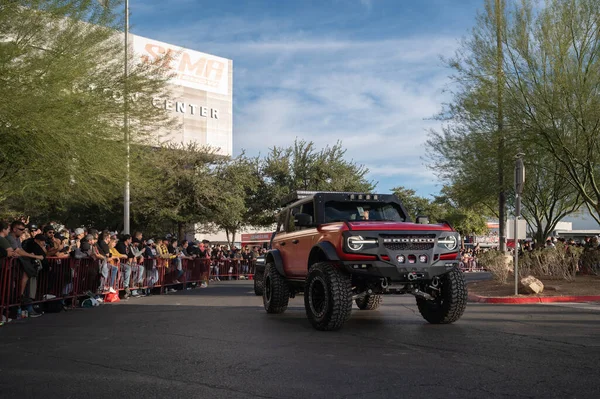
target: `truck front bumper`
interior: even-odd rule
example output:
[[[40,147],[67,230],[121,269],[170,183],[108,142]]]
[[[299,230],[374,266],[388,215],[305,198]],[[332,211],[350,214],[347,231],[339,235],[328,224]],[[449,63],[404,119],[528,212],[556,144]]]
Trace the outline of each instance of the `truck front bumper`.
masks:
[[[420,280],[430,280],[434,277],[442,275],[446,273],[454,268],[458,267],[458,260],[439,261],[428,264],[405,264],[399,265],[389,262],[378,260],[373,261],[342,261],[341,264],[344,270],[355,275],[359,276],[379,278],[386,278],[392,282],[404,282],[408,283]]]

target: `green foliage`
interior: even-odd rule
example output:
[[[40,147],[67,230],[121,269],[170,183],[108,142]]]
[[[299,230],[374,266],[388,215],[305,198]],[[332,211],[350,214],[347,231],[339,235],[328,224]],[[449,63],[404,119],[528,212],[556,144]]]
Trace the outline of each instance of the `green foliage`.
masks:
[[[442,195],[436,197],[431,200],[423,197],[417,196],[414,190],[403,187],[396,187],[392,191],[403,203],[409,214],[413,218],[419,215],[424,215],[429,217],[431,223],[435,223],[443,221],[447,221],[463,236],[483,234],[488,231],[486,223],[485,213],[479,208],[464,206],[460,206],[458,202],[451,198],[452,188],[446,186],[442,190]]]
[[[580,258],[581,260],[581,270],[583,273],[597,275],[595,276],[600,276],[600,251],[598,248],[592,249],[591,248],[586,250],[582,253]]]
[[[515,117],[528,133],[528,140],[534,142],[562,168],[562,174],[591,212],[592,216],[600,223],[600,189],[598,183],[600,176],[600,144],[597,139],[600,132],[600,91],[600,33],[598,22],[600,18],[600,0],[574,0],[569,2],[553,0],[547,2],[539,14],[534,14],[529,4],[514,7],[515,22],[507,43],[511,49],[507,72],[507,85],[512,95],[511,99],[515,113]]]
[[[454,72],[455,89],[452,100],[440,117],[447,122],[441,132],[432,132],[428,142],[433,168],[440,177],[456,188],[463,204],[480,204],[489,210],[498,209],[498,192],[508,193],[509,205],[514,207],[513,179],[506,179],[501,186],[497,175],[513,176],[515,153],[525,152],[526,184],[522,197],[522,214],[539,242],[543,242],[561,219],[579,209],[584,200],[593,208],[598,203],[587,194],[594,186],[596,151],[598,129],[597,98],[590,98],[591,86],[598,87],[597,72],[577,70],[576,53],[587,52],[586,66],[598,71],[596,58],[592,56],[598,44],[598,29],[583,29],[599,19],[591,19],[584,13],[599,1],[587,0],[569,2],[551,1],[536,14],[530,1],[510,2],[509,8],[501,5],[502,15],[499,27],[492,1],[487,1],[483,12],[478,15],[476,26],[448,65]],[[502,104],[503,146],[498,147],[498,117]],[[587,112],[583,117],[590,126],[580,126],[574,113]],[[570,59],[570,67],[557,65],[557,60]],[[501,57],[497,56],[499,34],[501,38]],[[566,32],[574,23],[578,27],[571,33]],[[502,72],[502,79],[495,73],[498,66]],[[575,107],[582,95],[585,102]],[[592,15],[600,15],[597,6]],[[581,44],[581,51],[573,49]]]
[[[410,218],[414,219],[419,215],[424,215],[429,217],[431,222],[435,222],[441,217],[440,213],[441,209],[438,205],[427,199],[416,195],[417,191],[400,186],[399,187],[393,188],[392,191],[401,201],[406,209]]]
[[[507,284],[510,274],[513,273],[513,266],[511,261],[507,262],[506,254],[502,252],[494,250],[490,250],[484,252],[477,256],[477,261],[479,266],[484,268],[491,273],[493,279],[502,284]]]
[[[373,184],[366,179],[367,169],[345,158],[345,152],[340,143],[318,150],[312,142],[298,141],[286,148],[272,148],[264,159],[240,157],[229,159],[217,156],[213,150],[194,145],[161,144],[156,132],[166,131],[175,124],[165,111],[153,107],[149,98],[167,96],[169,72],[162,60],[147,64],[135,63],[130,53],[128,79],[124,80],[124,48],[121,17],[122,1],[112,1],[107,9],[93,0],[33,0],[0,3],[0,181],[0,208],[5,215],[28,214],[36,220],[60,219],[72,225],[93,225],[100,228],[121,229],[123,188],[126,177],[126,157],[124,116],[127,109],[131,142],[131,198],[132,228],[144,230],[150,234],[168,231],[181,233],[183,226],[195,223],[213,223],[233,234],[246,225],[267,226],[272,224],[282,198],[294,190],[371,191]]]
[[[215,178],[214,167],[224,160],[213,149],[192,144],[167,144],[157,148],[136,146],[132,154],[132,171],[131,206],[134,225],[146,231],[176,231],[172,226],[177,226],[178,235],[184,225],[206,222],[212,217],[213,211],[221,201],[222,193]]]
[[[557,279],[563,279],[569,281],[574,281],[577,272],[579,260],[583,252],[583,248],[572,246],[566,247],[562,242],[557,242],[555,248],[547,248],[537,249],[531,252],[525,252],[519,261],[519,276],[522,278],[532,275],[538,278]]]
[[[212,211],[210,218],[211,222],[226,232],[228,240],[232,245],[235,241],[236,234],[241,228],[253,225],[252,221],[256,219],[256,208],[252,206],[261,194],[258,190],[260,179],[258,171],[258,159],[248,159],[243,154],[235,158],[224,162],[215,169],[215,180],[219,193],[219,198]]]
[[[124,90],[123,67],[124,47],[122,37],[113,29],[121,25],[113,8],[107,10],[94,1],[40,1],[2,2],[0,13],[0,134],[0,201],[7,211],[29,213],[35,210],[41,213],[62,212],[72,207],[101,205],[109,207],[114,199],[114,193],[123,187],[126,151],[123,141]],[[166,89],[166,72],[161,65],[137,65],[130,60],[130,77],[127,82],[129,93],[135,93],[137,100],[129,100],[130,134],[134,142],[147,142],[155,129],[172,123],[165,112],[152,107],[148,97],[162,94]]]
[[[323,191],[340,191],[369,192],[374,189],[374,184],[366,179],[368,169],[363,166],[345,158],[346,151],[339,142],[332,146],[317,150],[314,143],[301,140],[296,140],[294,144],[285,148],[273,147],[260,164],[259,173],[262,178],[258,190],[260,194],[252,206],[255,209],[263,209],[268,211],[255,214],[255,221],[262,225],[272,225],[275,221],[275,214],[281,205],[281,201],[291,192],[298,190]]]

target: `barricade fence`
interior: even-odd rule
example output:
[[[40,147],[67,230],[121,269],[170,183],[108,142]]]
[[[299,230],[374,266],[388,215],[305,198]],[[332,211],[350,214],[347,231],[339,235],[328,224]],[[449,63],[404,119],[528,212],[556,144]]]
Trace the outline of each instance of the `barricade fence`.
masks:
[[[254,261],[231,259],[224,260],[168,258],[146,259],[142,262],[115,259],[101,260],[88,258],[82,259],[64,258],[47,258],[45,262],[38,263],[22,258],[9,258],[0,260],[0,314],[8,318],[11,311],[13,312],[24,303],[37,304],[59,301],[65,306],[76,307],[80,298],[109,293],[111,288],[116,291],[133,291],[162,294],[173,289],[186,289],[216,280],[253,279],[255,267]]]

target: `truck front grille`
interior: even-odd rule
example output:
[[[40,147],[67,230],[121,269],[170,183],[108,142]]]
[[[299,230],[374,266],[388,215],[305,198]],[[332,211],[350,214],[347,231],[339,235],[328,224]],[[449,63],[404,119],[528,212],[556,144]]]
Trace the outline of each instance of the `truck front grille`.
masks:
[[[424,251],[432,249],[434,245],[433,243],[390,243],[392,244],[384,243],[385,248],[394,251]]]
[[[435,244],[435,234],[428,234],[426,235],[404,235],[382,236],[384,247],[389,250],[396,251],[424,251],[431,250]]]

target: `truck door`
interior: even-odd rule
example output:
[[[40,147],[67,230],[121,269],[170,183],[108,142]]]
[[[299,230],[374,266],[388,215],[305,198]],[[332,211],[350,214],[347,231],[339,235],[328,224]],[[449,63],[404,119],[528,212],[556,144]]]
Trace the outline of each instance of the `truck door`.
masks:
[[[277,229],[276,233],[272,241],[272,249],[278,250],[281,256],[283,264],[283,268],[286,276],[290,276],[291,264],[293,257],[291,253],[292,249],[291,241],[288,236],[289,226],[290,209],[287,209],[280,213]]]
[[[286,241],[288,241],[291,247],[290,254],[290,277],[305,277],[308,269],[308,258],[311,250],[314,244],[316,232],[316,227],[312,227],[296,226],[292,214],[290,215],[292,223],[289,223],[291,232],[287,236]],[[305,214],[312,215],[313,221],[315,220],[313,200],[293,209],[291,213],[296,214],[300,212]]]

